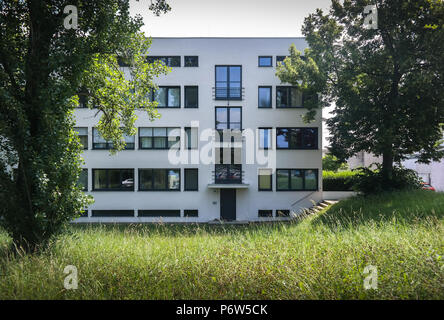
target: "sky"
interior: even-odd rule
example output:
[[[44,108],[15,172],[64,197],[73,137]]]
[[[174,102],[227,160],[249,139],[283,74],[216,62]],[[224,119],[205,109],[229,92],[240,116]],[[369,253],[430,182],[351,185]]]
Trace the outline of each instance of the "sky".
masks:
[[[130,0],[130,11],[132,15],[140,14],[145,24],[142,30],[147,35],[153,37],[302,37],[301,28],[305,17],[319,8],[327,11],[332,1],[328,0],[167,0],[172,9],[171,11],[158,17],[148,10],[150,0]],[[328,130],[323,125],[323,146],[327,145]],[[327,117],[330,110],[324,110],[323,117]]]

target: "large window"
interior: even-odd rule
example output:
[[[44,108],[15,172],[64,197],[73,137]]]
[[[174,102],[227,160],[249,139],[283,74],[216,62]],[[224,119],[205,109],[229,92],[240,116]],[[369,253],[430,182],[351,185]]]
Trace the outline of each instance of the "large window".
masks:
[[[97,128],[93,128],[93,149],[100,150],[100,149],[105,150],[112,149],[113,147],[113,143],[108,141],[101,137],[101,136]],[[126,143],[125,149],[128,150],[133,150],[135,147],[135,136],[128,136],[124,134],[123,137]]]
[[[242,100],[242,66],[215,66],[216,79],[215,94],[215,99],[220,100]]]
[[[242,183],[242,157],[241,148],[215,148],[215,183]]]
[[[88,148],[88,128],[86,127],[78,127],[73,129],[76,131],[82,145],[83,145],[83,149],[87,150]]]
[[[180,191],[180,169],[139,169],[139,191]]]
[[[276,141],[277,149],[318,149],[318,128],[276,128]]]
[[[242,111],[240,107],[216,107],[216,125],[215,123],[216,130],[236,129],[241,130],[242,128]]]
[[[318,189],[318,169],[276,169],[276,187],[277,191],[300,191],[307,190],[314,191]]]
[[[181,57],[179,56],[149,56],[147,57],[147,61],[148,63],[152,63],[155,61],[160,61],[167,66],[172,67],[180,67],[181,65]]]
[[[294,108],[303,107],[303,101],[302,92],[299,88],[295,87],[287,86],[277,86],[276,89],[276,107],[279,108]]]
[[[185,185],[184,190],[187,191],[198,191],[198,169],[196,168],[186,168],[184,169],[185,181]]]
[[[92,169],[93,177],[93,191],[134,191],[134,169]]]
[[[258,89],[258,107],[261,108],[271,108],[272,106],[272,87],[270,86],[259,86]]]
[[[272,128],[259,128],[259,148],[262,149],[271,149],[272,147],[272,143],[271,145],[272,139]]]
[[[158,103],[157,107],[160,108],[180,108],[180,99],[181,101],[180,92],[180,86],[159,86],[158,90],[153,91],[152,96],[152,100],[157,102]]]
[[[272,56],[259,56],[258,59],[258,66],[261,67],[271,67],[272,65]]]
[[[258,180],[258,187],[259,191],[272,191],[272,170],[270,169],[259,169]]]
[[[198,67],[198,56],[185,56],[184,59],[184,66],[187,67]]]
[[[185,103],[184,107],[187,108],[198,108],[198,86],[186,86],[184,87],[185,95]]]
[[[180,140],[181,130],[177,127],[173,128],[159,127],[139,127],[139,149],[172,149],[170,148],[179,149],[180,147]]]

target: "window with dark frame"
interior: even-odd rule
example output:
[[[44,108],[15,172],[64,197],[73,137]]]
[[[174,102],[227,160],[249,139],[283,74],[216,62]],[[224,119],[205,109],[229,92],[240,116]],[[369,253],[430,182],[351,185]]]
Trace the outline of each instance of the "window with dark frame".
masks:
[[[86,127],[77,127],[73,129],[76,131],[84,150],[88,150],[88,128]]]
[[[242,66],[222,66],[218,65],[220,66],[215,66],[215,100],[242,100]]]
[[[81,174],[80,172],[79,178],[78,185],[81,186],[83,191],[88,191],[88,169],[82,169]]]
[[[180,217],[180,210],[138,210],[138,217]]]
[[[318,188],[318,169],[276,169],[276,191],[316,191]]]
[[[271,149],[272,147],[272,128],[259,128],[259,149]]]
[[[184,66],[187,67],[198,67],[198,56],[184,56]]]
[[[180,67],[181,65],[181,56],[147,56],[147,58],[146,58],[148,63],[152,63],[156,61],[160,61],[164,64],[169,67]]]
[[[287,56],[277,56],[276,59],[276,66],[278,66],[278,63],[284,63],[285,58],[287,58]]]
[[[180,141],[181,131],[180,127],[174,127],[170,128],[166,127],[139,127],[139,149],[143,150],[148,149],[180,149]]]
[[[139,191],[180,191],[180,169],[139,169]]]
[[[258,217],[272,217],[273,215],[273,210],[258,210]]]
[[[157,108],[180,108],[181,104],[180,86],[159,86],[157,90],[152,90],[152,101],[156,101],[158,103]]]
[[[100,134],[97,128],[93,128],[93,144],[92,149],[95,150],[108,150],[113,148],[113,143],[104,139]],[[134,150],[135,148],[135,136],[128,136],[124,134],[123,137],[126,143],[125,150]]]
[[[91,218],[92,217],[134,217],[134,210],[92,210]]]
[[[185,94],[184,108],[198,108],[198,86],[185,86],[184,88]]]
[[[258,190],[261,191],[272,191],[272,170],[267,168],[265,169],[259,169],[258,178]]]
[[[280,209],[282,210],[276,210],[276,217],[289,217],[290,215],[290,210],[284,209]]]
[[[259,56],[258,59],[258,66],[261,67],[272,67],[272,60],[273,60],[272,56]]]
[[[303,108],[303,96],[302,92],[298,87],[292,86],[276,86],[276,108]]]
[[[198,149],[198,128],[196,127],[186,127],[184,128],[185,134],[185,148],[188,150],[194,149]]]
[[[271,108],[272,106],[272,86],[259,86],[258,89],[258,107],[261,108]]]
[[[196,209],[185,209],[184,212],[184,217],[198,217],[198,210]]]
[[[300,149],[310,149],[314,150],[318,149],[318,128],[276,128],[276,149],[291,149],[295,150]]]
[[[93,191],[134,191],[134,169],[92,169],[93,181]]]
[[[198,169],[196,168],[185,168],[184,171],[185,182],[184,186],[184,190],[187,191],[198,191]]]

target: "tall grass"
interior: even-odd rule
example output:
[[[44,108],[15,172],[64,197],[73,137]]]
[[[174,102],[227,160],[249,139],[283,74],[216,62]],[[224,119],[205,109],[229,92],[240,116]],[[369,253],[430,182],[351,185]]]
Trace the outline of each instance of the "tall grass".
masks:
[[[444,299],[443,232],[444,194],[418,191],[363,198],[359,197],[341,202],[316,216],[299,222],[267,224],[254,224],[245,226],[172,225],[124,226],[72,226],[67,233],[56,238],[48,249],[37,255],[3,256],[0,261],[0,299],[389,299]],[[74,265],[78,268],[79,286],[78,290],[66,290],[63,286],[64,275],[63,270],[66,265]],[[376,266],[378,271],[378,289],[366,290],[363,285],[364,277],[363,270],[368,265]],[[0,247],[6,248],[7,237],[0,235]]]

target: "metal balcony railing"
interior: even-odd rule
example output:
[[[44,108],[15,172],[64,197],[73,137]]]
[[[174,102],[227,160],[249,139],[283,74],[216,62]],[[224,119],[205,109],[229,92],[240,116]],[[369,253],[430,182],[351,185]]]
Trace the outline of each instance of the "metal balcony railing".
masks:
[[[214,87],[212,88],[213,100],[243,100],[245,95],[245,89],[243,86],[242,88],[236,87]]]
[[[213,184],[243,184],[243,180],[244,172],[242,169],[242,165],[238,164],[216,164],[214,172],[212,170],[213,176]]]

